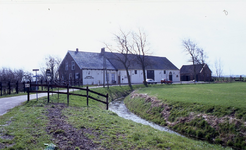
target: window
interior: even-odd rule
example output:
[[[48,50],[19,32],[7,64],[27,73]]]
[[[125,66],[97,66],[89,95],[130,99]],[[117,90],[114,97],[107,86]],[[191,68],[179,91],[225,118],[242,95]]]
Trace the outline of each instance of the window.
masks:
[[[68,70],[68,62],[66,62],[65,65],[65,70]]]
[[[80,78],[80,74],[78,72],[77,74],[76,72],[75,79],[79,79]]]
[[[137,70],[135,70],[135,74],[137,74]]]
[[[166,70],[164,70],[164,74],[166,74]]]
[[[73,79],[72,78],[72,73],[70,73],[69,76],[69,80]]]
[[[73,60],[71,63],[71,70],[75,70],[75,62]]]

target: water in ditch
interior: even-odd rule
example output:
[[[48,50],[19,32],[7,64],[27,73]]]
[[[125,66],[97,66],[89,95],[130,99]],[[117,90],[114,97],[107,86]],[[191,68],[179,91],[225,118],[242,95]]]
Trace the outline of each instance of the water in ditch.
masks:
[[[171,130],[165,127],[160,126],[152,122],[144,120],[128,110],[124,103],[123,99],[124,98],[120,99],[114,101],[109,104],[109,110],[110,110],[115,113],[119,116],[126,119],[131,120],[135,122],[150,126],[161,131],[165,131],[167,132],[176,134],[181,136],[183,136],[178,133]]]

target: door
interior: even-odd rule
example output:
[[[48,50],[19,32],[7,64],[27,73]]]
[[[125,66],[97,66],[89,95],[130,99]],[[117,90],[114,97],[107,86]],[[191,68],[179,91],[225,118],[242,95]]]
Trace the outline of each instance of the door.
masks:
[[[147,77],[148,79],[152,79],[155,80],[154,75],[154,70],[147,70]]]
[[[122,77],[118,76],[118,84],[122,83],[121,82],[121,78]]]
[[[172,72],[170,72],[169,75],[169,81],[172,81]]]

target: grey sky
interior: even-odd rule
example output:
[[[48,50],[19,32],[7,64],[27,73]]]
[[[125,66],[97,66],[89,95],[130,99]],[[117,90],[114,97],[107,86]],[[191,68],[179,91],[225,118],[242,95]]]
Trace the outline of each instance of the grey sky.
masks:
[[[82,51],[99,52],[104,45],[103,42],[112,43],[112,34],[118,32],[120,28],[126,31],[141,28],[147,33],[151,49],[152,55],[167,57],[175,65],[179,68],[185,64],[190,64],[186,61],[190,58],[183,51],[182,44],[182,40],[188,38],[194,41],[205,50],[208,56],[208,63],[214,73],[214,64],[215,60],[220,58],[223,64],[223,74],[229,75],[242,74],[246,74],[246,70],[244,66],[246,53],[246,14],[246,1],[180,1],[127,1],[123,0],[119,1],[69,1],[56,1],[52,0],[40,1],[17,0],[13,1],[4,0],[0,0],[0,67],[22,68],[30,72],[34,68],[39,68],[45,56],[50,55],[57,55],[63,58],[68,50],[74,50],[77,48]]]

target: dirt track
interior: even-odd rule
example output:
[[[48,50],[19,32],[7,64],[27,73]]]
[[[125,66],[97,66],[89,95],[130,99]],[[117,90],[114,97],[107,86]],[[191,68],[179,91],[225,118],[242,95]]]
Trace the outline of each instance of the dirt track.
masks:
[[[54,104],[52,105],[48,105],[47,111],[49,112],[45,115],[47,115],[50,121],[46,128],[47,133],[52,135],[53,139],[53,143],[59,147],[59,149],[66,150],[73,150],[77,147],[81,149],[91,150],[94,149],[102,149],[104,148],[99,148],[100,145],[94,144],[92,140],[88,139],[85,135],[86,134],[94,134],[94,136],[96,136],[91,129],[84,128],[80,129],[75,128],[71,125],[66,122],[66,117],[62,114],[62,110],[66,107],[68,107],[64,104]]]

